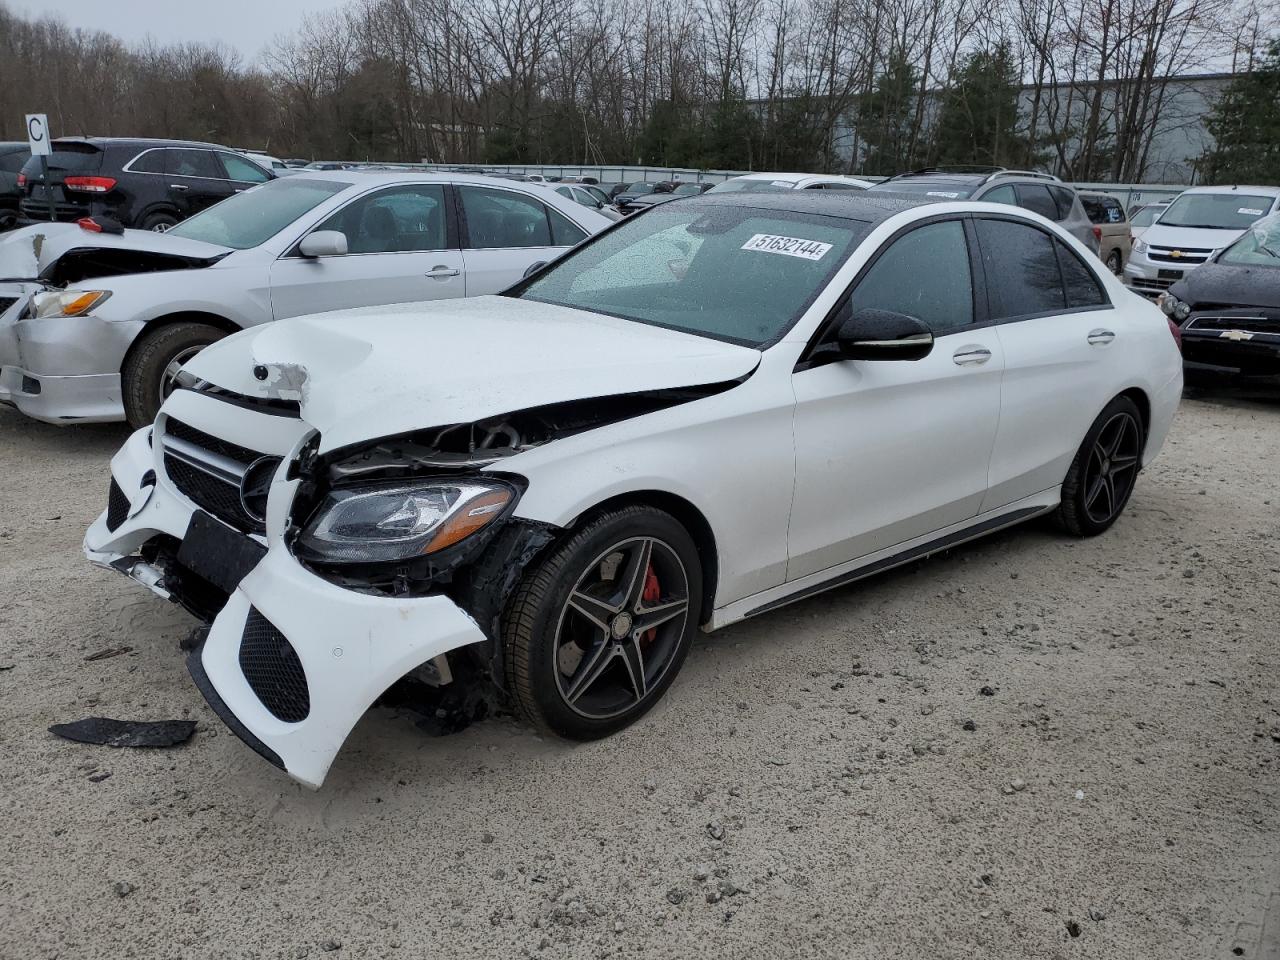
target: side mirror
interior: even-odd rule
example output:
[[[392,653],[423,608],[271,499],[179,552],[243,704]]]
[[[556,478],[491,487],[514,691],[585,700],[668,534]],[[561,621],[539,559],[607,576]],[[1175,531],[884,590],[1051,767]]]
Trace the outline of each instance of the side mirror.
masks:
[[[931,330],[918,318],[894,312],[875,309],[857,309],[842,325],[837,334],[837,343],[842,356],[847,359],[868,360],[920,360],[932,351],[934,339]]]
[[[339,231],[331,230],[320,230],[309,234],[302,240],[299,246],[299,252],[303,257],[312,258],[331,256],[340,256],[348,253],[348,243],[345,234]]]
[[[547,265],[548,261],[538,261],[530,265],[523,273],[523,278],[528,278]]]

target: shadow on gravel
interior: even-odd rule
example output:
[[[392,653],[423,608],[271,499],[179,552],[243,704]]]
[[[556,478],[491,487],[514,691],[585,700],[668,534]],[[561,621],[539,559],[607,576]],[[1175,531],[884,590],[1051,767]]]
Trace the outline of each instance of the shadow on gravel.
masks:
[[[13,408],[0,406],[0,443],[21,444],[29,449],[47,452],[75,451],[112,453],[125,442],[131,431],[126,423],[86,424],[59,426],[32,420]]]
[[[1210,373],[1187,373],[1183,396],[1186,399],[1237,407],[1260,407],[1280,410],[1280,377],[1249,377]]]

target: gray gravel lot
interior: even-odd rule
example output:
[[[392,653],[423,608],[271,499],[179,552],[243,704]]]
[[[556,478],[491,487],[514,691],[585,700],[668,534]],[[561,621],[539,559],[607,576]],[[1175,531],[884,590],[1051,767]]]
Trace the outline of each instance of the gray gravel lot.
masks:
[[[105,503],[108,460],[127,434],[117,427],[53,429],[0,409],[0,944],[0,958],[338,957],[1167,958],[1263,957],[1280,948],[1280,550],[1280,391],[1257,397],[1210,392],[1185,403],[1163,456],[1144,474],[1128,513],[1096,541],[1068,541],[1044,526],[1029,526],[702,638],[668,697],[647,720],[608,741],[583,746],[546,741],[504,718],[444,739],[426,738],[407,715],[377,708],[359,724],[321,792],[306,792],[259,759],[223,728],[191,685],[176,644],[193,623],[179,610],[81,560],[81,533]],[[132,719],[197,718],[195,739],[177,750],[130,751],[71,744],[46,733],[47,725],[95,714]],[[90,662],[85,657],[124,644],[131,653]]]

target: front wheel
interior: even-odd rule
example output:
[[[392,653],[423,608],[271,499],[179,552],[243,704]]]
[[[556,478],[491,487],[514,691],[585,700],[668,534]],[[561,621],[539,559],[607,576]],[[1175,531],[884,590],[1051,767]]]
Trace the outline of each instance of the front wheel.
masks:
[[[225,336],[225,331],[208,324],[193,322],[179,322],[161,328],[147,335],[128,356],[122,371],[122,392],[126,417],[130,425],[136,429],[153,422],[161,405],[175,387],[180,368],[204,348]]]
[[[1094,536],[1108,529],[1120,515],[1132,494],[1141,465],[1141,456],[1145,443],[1145,434],[1140,413],[1135,403],[1122,395],[1112,400],[1094,422],[1070,467],[1063,484],[1058,516],[1062,526],[1075,536]]]
[[[636,721],[656,703],[673,681],[688,652],[701,610],[702,580],[698,551],[686,529],[669,514],[649,507],[631,506],[601,514],[557,547],[529,571],[514,596],[502,628],[507,675],[518,711],[537,727],[567,739],[590,740],[602,738]]]

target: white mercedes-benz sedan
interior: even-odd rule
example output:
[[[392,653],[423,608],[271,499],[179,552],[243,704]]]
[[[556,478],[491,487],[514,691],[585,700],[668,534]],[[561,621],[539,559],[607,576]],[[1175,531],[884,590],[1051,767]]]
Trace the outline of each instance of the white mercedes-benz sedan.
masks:
[[[134,427],[149,424],[173,386],[177,370],[203,348],[236,331],[283,318],[345,308],[495,294],[516,281],[534,264],[547,261],[614,221],[539,184],[515,183],[476,175],[338,171],[307,173],[266,183],[210,207],[163,233],[116,229],[98,221],[30,226],[0,239],[0,400],[34,418],[56,424],[128,420]]]
[[[300,781],[318,787],[354,723],[393,683],[411,674],[422,690],[467,690],[567,739],[600,738],[638,720],[673,683],[698,628],[714,629],[1034,517],[1054,513],[1068,535],[1098,535],[1114,523],[1168,432],[1183,386],[1178,341],[1160,310],[1127,291],[1077,240],[1031,211],[974,201],[924,205],[904,197],[796,192],[694,197],[621,222],[498,296],[295,318],[229,337],[199,354],[151,427],[136,432],[112,461],[108,507],[87,532],[85,554],[212,623],[187,665],[211,707],[256,751]]]

